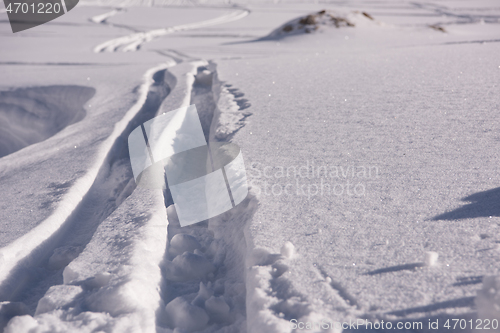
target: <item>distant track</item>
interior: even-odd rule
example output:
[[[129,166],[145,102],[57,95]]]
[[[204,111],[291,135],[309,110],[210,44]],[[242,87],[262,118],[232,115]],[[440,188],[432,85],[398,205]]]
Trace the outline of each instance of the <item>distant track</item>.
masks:
[[[197,22],[183,25],[179,25],[165,28],[151,30],[146,32],[139,32],[107,41],[98,45],[94,49],[94,53],[107,52],[116,52],[120,50],[126,52],[136,51],[140,48],[142,44],[146,43],[163,36],[177,32],[203,28],[235,21],[245,17],[251,12],[246,9],[239,9],[214,19]],[[108,18],[106,17],[98,23],[100,23]],[[104,16],[111,13],[103,14]]]

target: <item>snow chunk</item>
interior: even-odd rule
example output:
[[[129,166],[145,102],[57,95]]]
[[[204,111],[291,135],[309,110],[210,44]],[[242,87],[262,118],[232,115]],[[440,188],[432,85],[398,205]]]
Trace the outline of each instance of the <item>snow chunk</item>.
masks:
[[[184,252],[183,254],[176,257],[167,267],[166,275],[168,280],[177,281],[182,281],[189,280],[198,279],[202,278],[206,276],[210,273],[215,271],[215,266],[208,260],[203,256],[188,252]]]
[[[29,332],[34,329],[38,328],[38,323],[34,318],[29,315],[25,315],[21,316],[18,316],[13,318],[9,323],[9,325],[5,328],[4,333],[10,333]]]
[[[205,308],[211,319],[215,322],[224,322],[228,321],[230,308],[228,304],[227,304],[222,296],[218,297],[212,296],[205,303]]]
[[[137,301],[137,289],[130,283],[117,286],[110,286],[99,289],[94,293],[88,296],[85,300],[85,305],[90,311],[108,313],[112,316],[117,316],[136,311],[139,305]]]
[[[425,253],[425,257],[424,262],[425,266],[429,267],[434,266],[436,265],[438,260],[439,254],[436,252],[435,252],[430,251]]]
[[[290,241],[286,241],[288,242],[285,242],[280,251],[281,254],[285,257],[289,259],[292,259],[295,255],[295,247]]]
[[[205,310],[197,306],[190,304],[185,298],[181,297],[177,297],[169,303],[167,305],[165,308],[166,314],[170,322],[176,327],[186,332],[192,332],[199,331],[205,328],[208,324],[209,318]]]
[[[189,252],[193,253],[196,250],[201,248],[200,243],[196,239],[196,238],[190,235],[186,234],[176,234],[170,241],[169,253],[173,258],[185,252]]]
[[[210,281],[207,288],[203,283],[204,282],[200,282],[200,286],[198,294],[193,301],[192,304],[198,306],[203,307],[205,303],[206,300],[213,296],[213,290],[210,289],[211,285]]]
[[[73,281],[78,280],[79,276],[78,272],[69,266],[66,266],[64,270],[63,271],[63,283],[66,284],[71,284]]]
[[[197,75],[195,75],[195,84],[201,84],[199,85],[209,86],[212,84],[213,78],[213,73],[211,72],[207,69],[202,69],[200,72],[199,70]]]
[[[483,282],[482,289],[479,291],[475,300],[477,306],[478,312],[478,317],[483,320],[487,319],[491,320],[496,318],[500,318],[500,276],[485,276]],[[496,329],[498,330],[490,331],[492,333],[499,333],[500,329]]]
[[[94,277],[89,279],[90,280],[85,281],[85,287],[89,288],[90,289],[97,289],[105,286],[108,285],[113,275],[107,272],[102,272],[104,273],[97,273]]]
[[[56,286],[52,286],[46,293],[43,298],[39,300],[36,310],[35,315],[39,315],[43,313],[49,312],[53,310],[67,306],[75,300],[76,296],[83,292],[83,289],[79,286],[58,285]]]

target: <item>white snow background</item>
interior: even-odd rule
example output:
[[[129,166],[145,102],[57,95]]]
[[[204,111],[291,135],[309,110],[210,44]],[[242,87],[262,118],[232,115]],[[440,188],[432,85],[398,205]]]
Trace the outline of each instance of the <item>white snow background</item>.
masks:
[[[4,7],[0,8],[0,329],[7,333],[30,332],[420,332],[499,332],[500,308],[500,95],[500,4],[497,0],[347,1],[86,0],[64,16],[38,27],[12,34]],[[205,134],[210,141],[232,141],[241,147],[251,190],[245,201],[224,215],[181,229],[168,190],[147,190],[135,186],[128,155],[127,138],[130,131],[155,115],[192,104],[196,104]],[[358,321],[387,325],[382,329],[332,325]],[[422,322],[422,330],[411,327]],[[438,321],[438,329],[428,326]]]

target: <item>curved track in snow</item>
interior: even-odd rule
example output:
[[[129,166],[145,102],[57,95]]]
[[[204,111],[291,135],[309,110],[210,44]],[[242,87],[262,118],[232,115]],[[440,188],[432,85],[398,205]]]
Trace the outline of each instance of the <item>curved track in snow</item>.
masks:
[[[187,24],[152,30],[145,32],[140,32],[110,40],[98,45],[94,48],[94,52],[98,53],[103,52],[115,52],[120,50],[124,52],[136,51],[140,48],[142,44],[146,43],[163,36],[177,32],[198,29],[221,24],[227,23],[241,19],[247,16],[251,12],[246,9],[239,9],[213,19]],[[110,16],[104,16],[103,20],[97,21],[100,23]]]
[[[158,114],[196,103],[207,140],[228,141],[235,132],[244,126],[244,120],[251,114],[243,110],[249,106],[246,100],[239,99],[217,79],[216,66],[205,61],[197,61],[171,49],[165,56],[175,60],[149,70],[144,76],[144,84],[139,88],[139,100],[116,125],[113,134],[101,145],[96,164],[78,181],[72,186],[54,214],[27,234],[0,250],[0,298],[0,314],[12,308],[12,314],[0,321],[0,329],[7,325],[6,332],[22,332],[26,327],[56,325],[67,331],[85,331],[90,328],[78,321],[90,313],[102,319],[104,327],[134,327],[143,332],[170,332],[170,329],[192,330],[192,324],[204,332],[246,330],[246,298],[245,265],[247,254],[246,227],[257,207],[256,201],[251,195],[235,209],[222,215],[191,227],[180,228],[166,189],[164,206],[155,199],[159,195],[137,191],[128,164],[127,135],[137,125]],[[250,11],[238,9],[214,19],[126,36],[108,41],[96,47],[95,52],[137,51],[142,44],[159,37],[176,32],[206,27],[238,20],[248,15]],[[90,18],[93,23],[108,24],[105,20],[121,11],[116,10]],[[170,207],[168,232],[163,224],[165,206]],[[176,320],[177,315],[192,316],[192,309],[201,316],[184,321]],[[210,270],[201,272],[197,266],[200,259]],[[217,103],[223,94],[224,102],[220,110]],[[141,296],[128,292],[141,289]],[[190,247],[193,243],[201,245],[195,249]],[[182,312],[185,305],[189,311]]]

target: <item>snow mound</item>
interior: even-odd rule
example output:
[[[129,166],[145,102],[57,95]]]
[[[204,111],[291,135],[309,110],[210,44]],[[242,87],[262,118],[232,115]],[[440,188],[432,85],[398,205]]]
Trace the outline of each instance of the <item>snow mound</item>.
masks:
[[[36,309],[35,315],[46,313],[70,305],[78,295],[82,293],[83,289],[79,286],[74,286],[58,285],[56,286],[52,286],[46,293],[43,298],[39,299],[38,305]]]
[[[12,90],[0,92],[0,158],[23,148],[51,137],[66,127],[83,119],[86,113],[83,107],[86,102],[92,98],[95,93],[95,89],[81,86],[47,86]]]
[[[436,266],[438,261],[439,255],[437,252],[429,251],[425,253],[424,264],[426,267]]]
[[[215,271],[215,266],[206,258],[202,255],[192,253],[188,252],[184,252],[183,254],[176,257],[167,268],[166,275],[169,280],[176,281],[181,281],[197,279],[201,278],[205,276],[210,273]]]
[[[292,35],[297,35],[307,33],[312,33],[319,30],[324,27],[349,28],[366,25],[370,25],[375,22],[374,18],[369,14],[365,12],[355,11],[343,14],[327,10],[321,10],[321,11],[294,19],[284,24],[273,31],[263,39],[277,39]]]
[[[290,241],[286,241],[288,242],[285,242],[280,251],[283,256],[289,259],[291,259],[294,257],[295,253],[295,246]]]
[[[196,238],[190,235],[186,234],[176,234],[170,241],[169,253],[171,256],[173,258],[184,253],[185,252],[189,252],[194,253],[194,251],[201,248],[200,243],[196,239]]]
[[[477,306],[478,313],[478,317],[483,320],[491,320],[500,318],[500,276],[485,276],[483,282],[482,289],[479,291],[475,301]],[[500,329],[495,329],[497,330],[489,331],[492,333],[499,333]]]
[[[165,309],[170,321],[178,328],[186,332],[192,332],[199,331],[205,328],[209,321],[209,318],[205,310],[188,302],[184,297],[177,297],[167,305]]]

